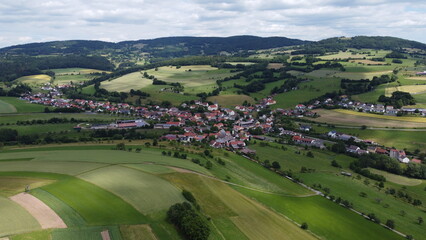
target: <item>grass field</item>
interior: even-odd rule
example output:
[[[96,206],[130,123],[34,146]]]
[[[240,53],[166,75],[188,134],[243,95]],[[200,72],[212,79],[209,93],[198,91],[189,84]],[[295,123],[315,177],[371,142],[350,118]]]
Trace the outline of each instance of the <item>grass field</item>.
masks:
[[[367,113],[363,113],[349,110],[337,109],[339,110],[314,110],[321,116],[312,120],[316,121],[331,124],[335,124],[355,126],[360,126],[365,125],[371,127],[412,128],[426,128],[426,118],[416,117],[401,117],[380,115]]]
[[[0,113],[15,113],[17,111],[15,107],[12,105],[4,101],[0,100]]]
[[[79,74],[83,75],[93,73],[101,73],[103,72],[110,73],[110,72],[102,70],[93,69],[81,68],[63,68],[59,69],[51,69],[50,71],[56,72],[55,73],[56,76],[61,75],[68,75],[75,74],[73,75]]]
[[[373,223],[354,213],[330,201],[318,196],[303,198],[294,198],[270,195],[242,189],[240,191],[249,196],[250,196],[264,204],[269,206],[276,211],[289,217],[300,223],[305,222],[308,224],[310,230],[320,237],[321,239],[340,240],[367,239],[383,240],[396,239],[404,239],[378,225]]]
[[[46,120],[57,117],[58,118],[65,118],[70,119],[72,118],[83,121],[87,121],[91,120],[98,121],[115,121],[121,119],[128,119],[131,117],[125,116],[121,116],[102,114],[98,114],[76,113],[40,113],[44,110],[44,106],[35,104],[31,104],[32,105],[24,107],[36,107],[40,109],[39,113],[12,114],[8,114],[0,115],[0,124],[14,124],[18,121]],[[18,106],[19,109],[22,106]],[[27,110],[32,110],[28,108]]]
[[[422,131],[401,131],[389,129],[384,129],[380,130],[374,129],[363,130],[359,128],[349,128],[337,127],[332,129],[327,127],[323,127],[313,126],[317,133],[326,133],[332,130],[356,136],[362,139],[371,140],[376,142],[382,145],[387,146],[395,147],[398,149],[403,149],[405,148],[413,152],[416,149],[422,150],[426,149],[426,132]]]
[[[374,76],[388,75],[389,74],[393,72],[390,70],[387,71],[380,71],[362,72],[351,72],[349,71],[337,73],[333,75],[334,77],[351,79],[354,80],[364,79],[368,79],[372,80]]]
[[[47,75],[43,74],[38,74],[40,75],[33,75],[21,77],[13,81],[20,83],[31,85],[41,85],[45,83],[49,83],[51,81],[51,77]]]
[[[87,224],[86,222],[81,216],[78,212],[62,201],[57,198],[53,195],[46,191],[39,188],[37,189],[31,190],[31,194],[41,200],[60,216],[61,218],[69,228],[85,226]]]
[[[2,128],[13,129],[18,131],[18,134],[22,135],[31,134],[40,134],[52,132],[71,131],[73,131],[73,126],[77,125],[74,123],[66,123],[64,124],[51,124],[31,125],[26,125],[4,126],[0,127],[0,129]]]
[[[33,231],[40,230],[41,228],[37,220],[32,217],[26,210],[14,202],[4,197],[0,196],[0,210],[1,214],[0,221],[0,237],[20,233]]]
[[[0,113],[12,113],[16,112],[21,113],[32,113],[43,112],[45,108],[45,106],[37,104],[32,104],[25,101],[17,98],[15,97],[0,97]],[[10,105],[14,108],[12,108],[7,105]],[[10,112],[4,112],[5,110]],[[8,119],[11,116],[7,116]]]
[[[299,89],[279,94],[274,97],[278,104],[271,106],[274,108],[292,108],[296,105],[322,95],[328,92],[337,91],[340,89],[340,83],[339,85],[340,80],[336,78],[324,78],[320,79],[316,79],[308,82],[301,83],[299,86]],[[268,91],[268,95],[270,94]]]
[[[144,223],[147,221],[146,217],[141,214],[133,207],[117,196],[105,190],[85,181],[75,178],[70,178],[41,188],[51,194],[75,210],[89,225],[132,224]]]
[[[148,74],[154,76],[160,80],[172,83],[173,82],[178,82],[182,84],[186,87],[195,87],[207,85],[212,85],[216,84],[216,81],[233,75],[236,73],[230,73],[230,70],[226,69],[220,69],[206,65],[191,65],[189,66],[184,66],[177,68],[174,66],[167,66],[158,68],[158,72],[153,69],[147,71]]]
[[[304,150],[298,149],[302,154],[296,154],[297,147],[288,148],[283,155],[283,150],[271,147],[263,147],[255,145],[251,147],[256,150],[262,160],[278,161],[283,168],[287,170],[289,169],[308,186],[313,186],[313,184],[321,184],[322,188],[330,188],[330,195],[349,200],[354,204],[354,208],[359,211],[365,213],[374,213],[384,222],[388,219],[395,220],[397,230],[414,235],[416,239],[424,239],[425,230],[419,225],[415,223],[416,215],[421,216],[426,214],[410,204],[395,198],[387,196],[383,190],[380,191],[373,183],[365,184],[364,178],[346,177],[340,174],[340,171],[345,171],[352,172],[348,168],[349,163],[354,160],[350,157],[312,150]],[[294,198],[289,198],[286,200],[279,200],[267,195],[263,196],[263,193],[249,193],[253,196],[278,211],[295,220],[305,221],[311,226],[309,222],[316,221],[320,221],[314,224],[321,224],[324,222],[336,227],[340,224],[348,226],[355,225],[359,226],[362,224],[366,226],[366,232],[373,235],[375,226],[367,227],[370,222],[360,217],[352,219],[349,217],[345,220],[339,220],[334,223],[334,219],[340,218],[333,215],[340,212],[331,206],[325,206],[332,204],[342,209],[340,214],[347,210],[325,199],[323,203],[319,200],[314,202],[311,207],[319,204],[323,208],[331,211],[326,214],[315,213],[319,210],[310,209],[309,206],[296,208],[290,207],[286,209],[284,204]],[[352,231],[354,229],[349,229],[344,231],[341,227],[339,231],[327,231],[325,226],[318,226],[316,233],[321,236],[326,234]],[[311,173],[299,173],[302,166],[316,170]],[[343,166],[343,169],[332,167],[330,163],[335,159],[339,164]],[[385,187],[393,187],[399,190],[403,185],[396,186],[391,183],[386,182]],[[313,151],[314,158],[308,158],[305,156],[307,151]],[[343,239],[353,235],[339,236],[335,236],[331,239]],[[407,213],[404,219],[398,214],[402,210]],[[329,220],[320,220],[321,217],[333,217]],[[416,193],[424,195],[418,199],[425,198],[423,191],[419,191]],[[301,205],[304,200],[309,202],[308,198],[300,198]],[[366,193],[366,197],[360,197],[360,192]],[[360,222],[357,224],[353,223],[346,225],[350,221]],[[358,234],[363,234],[364,231],[357,229]],[[407,186],[408,187],[420,187],[423,185]],[[349,212],[343,215],[350,216]],[[312,214],[310,218],[303,218],[308,216]],[[407,183],[406,178],[403,183]],[[380,199],[379,203],[375,199]],[[310,228],[313,232],[315,228]],[[381,231],[380,235],[385,234]],[[397,180],[401,182],[402,178]],[[326,235],[327,239],[331,237]],[[243,192],[248,192],[242,189]],[[361,239],[357,237],[354,239]]]
[[[30,189],[36,188],[53,183],[54,182],[53,180],[34,178],[27,177],[7,176],[0,176],[0,195],[7,197],[9,197],[25,191],[26,186],[30,186]]]
[[[426,93],[426,85],[406,85],[402,86],[390,87],[386,88],[385,95],[389,97],[391,96],[393,92],[398,91],[408,92],[413,95],[424,93]]]
[[[120,166],[113,166],[102,168],[80,175],[79,177],[113,193],[122,198],[133,206],[142,213],[147,214],[163,210],[167,210],[171,205],[184,201],[180,191],[168,182],[156,176],[133,169]]]
[[[243,234],[250,239],[316,239],[311,235],[304,231],[288,220],[254,201],[242,195],[225,184],[217,181],[191,174],[184,176],[173,174],[167,178],[178,185],[193,192],[200,203],[201,206],[206,213],[214,218],[218,216],[228,216],[232,223],[239,228],[240,232],[231,228],[230,222],[220,222],[224,225],[218,225],[226,228],[223,231],[228,231],[226,236],[238,236]]]
[[[143,76],[141,72],[134,72],[109,81],[105,81],[101,83],[101,87],[104,88],[109,91],[128,92],[132,89],[134,90],[138,90],[153,84],[151,79],[143,78]]]
[[[78,239],[85,240],[102,240],[101,232],[107,230],[108,230],[110,237],[111,240],[122,240],[119,228],[116,226],[99,226],[95,227],[87,227],[76,229],[59,229],[53,230],[51,234],[52,238],[52,240],[74,240]]]
[[[122,235],[123,240],[157,240],[157,239],[149,225],[124,225],[120,226],[120,231]]]
[[[422,184],[423,181],[419,179],[414,179],[398,175],[375,169],[370,168],[369,170],[373,173],[382,175],[383,176],[387,179],[386,180],[400,185],[409,186],[416,186]]]
[[[245,101],[246,101],[253,104],[255,103],[254,99],[252,97],[245,95],[220,95],[218,96],[208,97],[207,100],[213,102],[213,103],[217,103],[221,106],[228,107],[237,106],[235,105],[240,105]]]

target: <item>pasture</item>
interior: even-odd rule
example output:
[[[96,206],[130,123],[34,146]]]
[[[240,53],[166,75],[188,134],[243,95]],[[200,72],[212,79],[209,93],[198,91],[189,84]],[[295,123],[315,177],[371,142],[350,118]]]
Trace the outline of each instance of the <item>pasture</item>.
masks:
[[[422,150],[426,149],[426,131],[423,129],[408,129],[398,130],[390,128],[372,129],[363,130],[359,128],[348,127],[348,128],[338,126],[332,129],[327,127],[314,126],[315,131],[318,133],[326,133],[331,130],[352,135],[358,137],[362,139],[371,140],[376,142],[382,145],[395,147],[398,149],[403,149],[405,148],[411,151],[418,149]]]
[[[106,81],[101,82],[101,87],[104,88],[109,91],[128,92],[132,89],[137,90],[141,89],[150,85],[152,85],[152,80],[145,78],[143,78],[143,76],[141,72],[132,72],[134,73],[127,74],[118,78]]]
[[[333,75],[333,77],[350,79],[355,80],[363,79],[367,79],[372,80],[374,76],[378,76],[391,74],[392,72],[391,70],[383,71],[378,71],[360,72],[352,72],[348,70],[349,71],[341,72],[337,73]]]
[[[312,192],[238,155],[226,154],[220,150],[214,150],[215,156],[219,156],[226,164],[220,165],[214,161],[210,170],[186,160],[163,156],[160,149],[144,147],[141,153],[112,150],[107,150],[109,146],[81,146],[12,150],[0,154],[0,169],[5,172],[3,177],[16,178],[40,179],[47,182],[31,189],[31,194],[41,200],[58,214],[70,228],[51,231],[52,239],[97,239],[101,231],[98,226],[104,226],[102,230],[108,229],[113,239],[141,239],[134,236],[141,233],[147,234],[145,239],[178,239],[175,230],[164,219],[167,208],[174,203],[184,201],[180,190],[185,189],[193,193],[203,213],[212,218],[209,222],[212,230],[211,239],[316,239],[309,232],[301,229],[296,223],[308,222],[311,233],[329,239],[346,239],[345,237],[363,234],[374,239],[389,238],[391,233],[333,203],[320,197],[310,197]],[[321,151],[314,151],[315,159],[307,158],[294,152],[298,148],[292,146],[285,150],[255,144],[251,146],[257,150],[261,160],[279,161],[282,167],[293,169],[296,175],[301,165],[316,168],[318,172],[333,176],[339,170],[330,166],[329,162],[334,159],[346,168],[352,158]],[[224,179],[238,185],[233,186],[209,177],[203,176],[196,172]],[[54,172],[68,174],[34,173],[35,172]],[[317,181],[330,182],[320,176]],[[414,234],[419,232],[417,228],[412,228]],[[408,216],[412,215],[411,209],[407,209]],[[26,159],[19,162],[12,159]],[[188,147],[188,151],[196,149]],[[349,229],[350,225],[357,226]]]
[[[71,177],[67,179],[41,188],[51,194],[72,208],[90,225],[103,225],[126,224],[133,224],[144,223],[148,220],[133,207],[122,199],[110,192],[85,181]]]
[[[337,91],[340,89],[340,83],[339,85],[340,80],[336,78],[323,78],[321,79],[317,79],[310,81],[301,83],[299,86],[299,89],[277,94],[274,98],[277,102],[277,104],[273,105],[272,104],[272,108],[292,108],[298,104],[308,101],[313,98],[318,97],[328,92]],[[266,96],[270,94],[268,92]],[[274,84],[273,82],[269,84]]]
[[[17,111],[15,107],[12,105],[4,101],[0,100],[0,114],[5,113],[15,113]]]
[[[84,75],[94,73],[100,73],[104,72],[106,73],[110,73],[110,72],[102,70],[93,69],[81,68],[63,68],[59,69],[51,69],[50,71],[56,72],[55,73],[56,76],[65,75]]]
[[[213,103],[217,103],[221,106],[228,107],[237,106],[235,105],[240,105],[245,101],[250,102],[248,103],[254,104],[255,102],[253,98],[249,96],[245,95],[233,95],[229,94],[231,95],[223,95],[208,97],[207,100],[213,102]]]
[[[149,75],[153,75],[158,79],[170,83],[178,82],[187,87],[198,87],[208,85],[215,85],[217,80],[234,75],[236,73],[231,73],[229,69],[220,69],[206,65],[191,65],[189,66],[181,66],[179,69],[175,66],[169,66],[159,67],[157,71],[153,69],[146,71]]]
[[[35,218],[23,208],[16,203],[9,199],[4,197],[0,196],[0,206],[1,211],[0,224],[0,237],[27,232],[39,230],[41,229],[41,227]]]
[[[0,97],[0,113],[32,113],[43,112],[45,108],[45,106],[37,104],[33,104],[15,97]],[[10,118],[12,116],[6,116],[6,118]]]
[[[376,114],[364,113],[348,110],[339,109],[337,110],[327,110],[323,109],[314,111],[320,115],[320,117],[311,119],[314,121],[330,124],[341,125],[356,126],[360,126],[365,125],[369,127],[376,127],[403,128],[426,128],[426,118],[416,117],[401,117],[380,115]]]
[[[419,225],[415,223],[416,214],[420,216],[425,215],[417,208],[406,202],[389,196],[377,188],[374,183],[365,184],[364,177],[347,177],[340,174],[340,171],[352,172],[348,168],[349,163],[354,160],[347,156],[316,150],[302,150],[296,147],[289,148],[285,151],[272,147],[265,147],[254,145],[253,147],[261,157],[262,160],[278,161],[283,168],[292,170],[294,174],[309,186],[321,184],[322,189],[329,188],[331,195],[352,201],[355,210],[365,213],[375,213],[384,222],[388,219],[394,219],[397,227],[396,229],[405,233],[411,234],[420,239],[425,239],[425,230]],[[334,234],[345,234],[345,236],[334,236],[330,239],[343,239],[361,234],[366,234],[364,231],[357,229],[355,235],[346,235],[347,231],[353,231],[354,229],[342,230],[350,226],[357,225],[357,226],[373,224],[369,221],[355,214],[348,211],[342,207],[325,199],[315,201],[315,203],[309,203],[310,206],[296,208],[290,207],[286,210],[285,205],[295,198],[285,197],[279,197],[288,199],[277,200],[278,197],[265,194],[252,192],[241,189],[245,193],[249,192],[250,195],[279,211],[294,220],[306,221],[309,225],[311,230],[320,235],[329,239],[331,232]],[[341,230],[329,231],[324,231],[329,227],[325,226],[316,226],[312,228],[310,222],[317,224],[327,223],[339,228]],[[372,229],[378,230],[383,227],[377,226],[366,227],[365,231],[372,235],[376,234]],[[347,216],[354,215],[344,220],[334,222],[334,219],[338,219],[342,217],[334,216],[337,213]],[[300,173],[301,166],[311,169],[315,169],[315,172],[305,173]],[[344,168],[335,168],[330,164],[332,160],[336,160]],[[393,187],[398,189],[404,186],[386,182],[385,187]],[[324,208],[321,211],[333,209],[328,214],[320,214],[316,208]],[[307,151],[313,151],[314,158],[308,158],[305,156]],[[306,198],[300,198],[293,203],[300,201],[301,206],[303,201],[317,197],[308,197]],[[402,209],[408,214],[402,219],[399,214]],[[324,218],[333,216],[330,220],[318,219],[324,217]],[[366,193],[366,197],[360,196],[360,192]],[[414,183],[405,179],[403,183]],[[390,232],[389,239],[395,239],[396,235],[392,238]],[[352,223],[348,224],[349,221],[354,221],[359,224]],[[298,149],[302,154],[294,153]],[[401,183],[401,179],[392,179]],[[381,239],[376,236],[371,239]],[[380,198],[380,202],[375,200]],[[331,205],[326,208],[325,205]],[[387,234],[383,232],[379,234]],[[318,227],[316,231],[313,230]]]
[[[233,225],[226,224],[218,226],[227,226],[226,235],[237,236],[242,234],[251,239],[315,239],[312,235],[301,229],[293,223],[282,216],[239,193],[225,184],[211,179],[190,174],[185,174],[181,175],[173,174],[167,178],[182,188],[187,189],[196,193],[195,197],[200,201],[201,206],[205,208],[206,213],[212,216],[214,221],[215,217],[220,216],[229,217],[235,228],[229,228]],[[256,224],[256,228],[252,227]]]
[[[426,93],[426,85],[403,85],[405,86],[400,86],[390,87],[386,88],[385,93],[385,95],[389,97],[391,96],[393,92],[398,91],[408,92],[409,93],[413,95],[419,94]]]
[[[120,166],[111,166],[88,172],[78,176],[80,178],[92,183],[117,195],[133,206],[139,211],[145,214],[166,210],[172,205],[184,201],[180,190],[179,190],[168,182],[156,176],[133,169]]]
[[[37,75],[33,75],[21,77],[15,80],[13,80],[17,83],[19,83],[31,85],[35,86],[42,85],[51,81],[51,77],[47,75],[43,74],[39,74]]]
[[[372,173],[379,174],[385,177],[387,181],[398,184],[398,185],[411,186],[416,186],[422,184],[423,181],[419,179],[408,178],[408,177],[403,176],[394,174],[379,170],[370,168],[369,169]]]

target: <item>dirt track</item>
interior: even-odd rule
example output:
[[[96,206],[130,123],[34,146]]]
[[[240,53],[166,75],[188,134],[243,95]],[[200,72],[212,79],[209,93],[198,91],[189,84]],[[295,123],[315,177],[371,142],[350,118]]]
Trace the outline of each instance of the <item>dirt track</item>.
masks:
[[[67,228],[66,224],[63,221],[52,209],[40,200],[30,194],[25,193],[21,193],[14,196],[10,197],[11,200],[17,203],[28,211],[39,223],[43,229],[56,228]]]

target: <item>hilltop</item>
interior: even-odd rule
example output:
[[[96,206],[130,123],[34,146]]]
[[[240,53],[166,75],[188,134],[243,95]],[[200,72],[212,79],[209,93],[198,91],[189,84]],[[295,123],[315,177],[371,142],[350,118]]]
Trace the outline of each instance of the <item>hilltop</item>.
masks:
[[[116,43],[100,41],[84,40],[54,41],[50,42],[34,43],[12,46],[0,49],[1,54],[37,55],[58,54],[88,54],[98,50],[113,49],[118,49],[132,51],[139,51],[148,52],[159,57],[176,57],[190,55],[215,55],[224,51],[229,52],[237,52],[241,50],[255,50],[289,46],[302,45],[311,42],[302,40],[283,37],[268,37],[246,36],[218,37],[194,37],[186,36],[184,37],[166,37],[153,39],[130,41],[125,41]]]

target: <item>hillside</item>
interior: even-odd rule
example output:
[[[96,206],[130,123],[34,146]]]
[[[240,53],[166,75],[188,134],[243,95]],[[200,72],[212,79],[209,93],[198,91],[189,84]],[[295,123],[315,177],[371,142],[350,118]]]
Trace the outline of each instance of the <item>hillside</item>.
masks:
[[[167,37],[147,40],[127,41],[115,43],[100,41],[73,40],[65,41],[57,41],[41,43],[33,43],[8,47],[0,49],[0,54],[13,54],[36,55],[59,54],[88,54],[92,52],[105,49],[138,50],[151,53],[156,56],[167,57],[174,57],[188,55],[200,55],[204,54],[208,55],[217,54],[223,51],[232,52],[237,52],[240,50],[256,50],[305,44],[307,41],[282,37],[265,37],[267,38],[252,36],[233,36],[231,37]]]
[[[392,50],[396,50],[404,48],[413,48],[417,49],[426,50],[426,44],[418,42],[394,37],[382,36],[357,36],[355,37],[337,37],[325,39],[320,41],[311,43],[304,46],[302,51],[298,51],[298,53],[312,53],[323,54],[324,52],[337,51],[344,50],[349,48],[364,49],[377,49]]]

